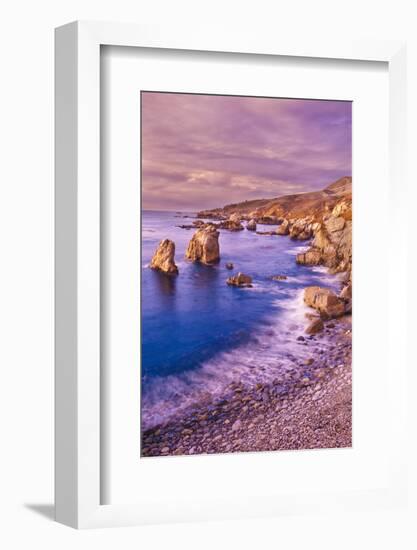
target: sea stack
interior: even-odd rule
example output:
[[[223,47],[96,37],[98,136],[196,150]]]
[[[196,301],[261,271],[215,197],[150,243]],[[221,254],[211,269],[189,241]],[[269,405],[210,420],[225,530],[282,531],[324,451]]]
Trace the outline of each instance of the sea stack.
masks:
[[[255,219],[252,218],[247,224],[246,229],[252,231],[256,231],[257,227],[257,225]]]
[[[219,239],[219,233],[213,225],[209,225],[196,231],[189,243],[188,247],[185,254],[186,258],[194,262],[198,261],[204,264],[212,264],[216,263],[220,260]]]
[[[174,275],[178,274],[178,268],[175,263],[174,256],[175,258],[175,243],[169,239],[165,239],[160,242],[157,249],[154,254],[150,264],[150,267],[153,269],[158,270],[169,275]]]

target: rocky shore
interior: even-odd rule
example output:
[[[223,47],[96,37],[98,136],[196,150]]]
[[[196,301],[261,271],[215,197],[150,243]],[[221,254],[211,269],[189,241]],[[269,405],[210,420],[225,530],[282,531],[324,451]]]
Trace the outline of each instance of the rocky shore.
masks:
[[[208,403],[193,406],[179,418],[174,418],[162,425],[142,432],[142,456],[161,456],[304,449],[350,447],[352,443],[351,317],[346,316],[338,320],[324,321],[324,331],[317,335],[293,335],[297,344],[310,352],[310,357],[303,360],[294,359],[293,367],[283,372],[282,376],[268,383],[260,383],[252,387],[246,387],[237,382],[229,386],[225,394]],[[324,338],[327,345],[318,346]]]
[[[237,381],[230,385],[221,396],[211,397],[205,403],[196,403],[179,416],[174,416],[162,425],[142,431],[141,456],[160,456],[231,452],[350,447],[352,435],[351,335],[352,287],[352,209],[351,178],[345,177],[335,182],[321,191],[241,203],[199,212],[192,224],[179,227],[196,230],[189,243],[185,256],[190,261],[208,265],[220,262],[219,230],[240,231],[246,229],[260,235],[288,236],[292,239],[306,242],[310,248],[296,255],[296,264],[308,266],[327,266],[329,273],[343,273],[342,285],[338,294],[324,287],[311,286],[304,289],[304,303],[311,309],[306,314],[307,321],[304,334],[294,334],[294,345],[302,347],[303,352],[298,358],[296,351],[278,378],[249,387]],[[150,267],[170,274],[179,274],[174,258],[176,244],[166,239],[159,244]],[[226,285],[245,288],[252,287],[253,276],[239,272],[225,280]],[[258,224],[277,225],[272,231],[258,231]],[[287,278],[284,274],[270,277],[279,283]],[[234,267],[230,261],[226,266],[231,271]]]

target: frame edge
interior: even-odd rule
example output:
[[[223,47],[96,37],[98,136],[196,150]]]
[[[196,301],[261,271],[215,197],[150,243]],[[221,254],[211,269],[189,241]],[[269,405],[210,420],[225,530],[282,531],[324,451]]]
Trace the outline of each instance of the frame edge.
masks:
[[[72,527],[78,527],[78,465],[77,454],[78,450],[77,407],[78,392],[77,373],[77,227],[77,173],[78,157],[77,150],[78,138],[77,134],[78,96],[77,92],[78,78],[78,24],[74,22],[55,29],[55,520]]]

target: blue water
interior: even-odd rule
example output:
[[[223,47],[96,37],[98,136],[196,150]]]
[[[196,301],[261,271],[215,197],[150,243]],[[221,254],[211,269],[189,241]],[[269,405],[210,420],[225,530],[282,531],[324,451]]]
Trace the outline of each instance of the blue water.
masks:
[[[144,211],[142,215],[142,322],[141,333],[142,361],[141,365],[142,387],[142,422],[145,427],[157,424],[193,405],[218,394],[232,381],[238,380],[248,384],[279,375],[287,369],[296,367],[305,352],[295,340],[303,331],[307,322],[302,297],[303,288],[314,284],[337,288],[339,284],[337,277],[328,275],[324,269],[299,266],[295,263],[295,255],[308,247],[308,243],[301,243],[284,236],[263,236],[250,231],[231,232],[221,229],[219,238],[221,261],[217,266],[204,266],[184,259],[185,250],[195,230],[178,229],[179,224],[192,224],[193,218],[181,218],[174,212]],[[150,269],[148,265],[159,242],[165,238],[173,240],[176,246],[175,259],[180,275],[171,277]],[[241,289],[226,285],[226,279],[239,271],[253,277],[253,288]],[[271,275],[287,275],[288,281],[271,281]],[[258,225],[259,231],[270,231],[276,227]],[[235,265],[231,272],[224,267],[228,261]]]

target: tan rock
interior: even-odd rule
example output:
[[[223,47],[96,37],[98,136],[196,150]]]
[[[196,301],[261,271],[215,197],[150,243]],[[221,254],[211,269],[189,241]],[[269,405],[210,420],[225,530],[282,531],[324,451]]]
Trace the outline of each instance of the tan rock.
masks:
[[[219,237],[219,233],[214,226],[207,226],[196,231],[189,243],[188,247],[185,254],[186,258],[192,261],[197,261],[206,264],[212,264],[217,262],[220,260]]]
[[[244,229],[244,227],[241,223],[240,221],[237,221],[229,219],[221,222],[217,226],[222,229],[226,229],[232,231],[240,231]]]
[[[227,284],[231,286],[246,287],[251,287],[252,285],[252,277],[251,277],[240,272],[238,274],[231,277],[226,280]]]
[[[160,242],[156,251],[155,252],[150,264],[150,268],[161,271],[168,274],[178,274],[178,268],[175,263],[174,256],[175,258],[175,243],[169,239],[165,239]]]
[[[280,235],[288,235],[289,233],[289,225],[290,225],[288,220],[284,219],[284,220],[278,227],[276,231],[277,234]]]
[[[351,200],[343,199],[343,200],[336,204],[332,211],[332,216],[337,217],[341,216],[346,220],[352,221],[352,202]]]
[[[328,233],[333,233],[339,231],[340,231],[344,228],[345,224],[345,220],[342,216],[337,217],[331,216],[325,223],[326,229]]]
[[[304,290],[304,301],[307,305],[316,309],[327,317],[339,317],[345,313],[345,304],[334,292],[329,289],[316,286],[308,287]]]
[[[252,218],[247,224],[246,227],[247,229],[252,231],[256,231],[257,225],[255,219]]]
[[[339,298],[348,301],[352,299],[352,285],[350,281],[346,286],[344,286],[339,295]]]
[[[236,223],[240,223],[241,222],[241,218],[239,214],[237,213],[232,213],[229,217],[229,221]]]
[[[316,231],[312,245],[314,247],[323,250],[331,244],[326,232],[325,228],[320,225],[320,228]]]
[[[310,334],[310,335],[315,334],[323,330],[324,326],[323,321],[319,318],[317,318],[312,320],[305,330],[305,333]]]
[[[304,253],[300,253],[296,255],[296,263],[304,265],[320,265],[322,260],[322,255],[320,251],[316,249],[312,248]]]

